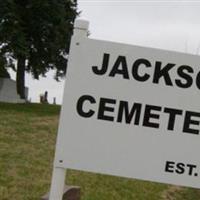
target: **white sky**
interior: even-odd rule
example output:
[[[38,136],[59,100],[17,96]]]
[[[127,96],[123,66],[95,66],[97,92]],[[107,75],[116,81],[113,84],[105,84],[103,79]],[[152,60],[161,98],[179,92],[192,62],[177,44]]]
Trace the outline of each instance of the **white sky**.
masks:
[[[144,1],[142,0],[138,1],[130,0],[78,0],[79,7],[79,11],[81,11],[80,18],[88,20],[90,23],[90,37],[100,39],[126,43],[144,46],[159,48],[168,50],[172,50],[194,54],[200,54],[200,0],[196,1],[180,1],[170,0],[166,1],[162,0],[153,1],[149,0]],[[50,104],[55,96],[57,100],[57,103],[61,104],[64,87],[64,81],[56,82],[53,78],[53,72],[49,72],[46,78],[41,78],[40,81],[32,79],[30,75],[26,75],[26,84],[29,88],[29,98],[31,98],[32,102],[39,102],[39,95],[45,91],[48,91]],[[12,74],[13,79],[15,79],[13,72]]]

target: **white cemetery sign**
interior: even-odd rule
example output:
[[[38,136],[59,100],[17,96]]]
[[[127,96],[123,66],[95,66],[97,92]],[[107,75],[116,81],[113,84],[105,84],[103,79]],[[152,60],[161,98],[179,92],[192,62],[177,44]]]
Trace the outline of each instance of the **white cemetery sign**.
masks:
[[[136,46],[92,39],[87,38],[88,23],[84,21],[76,21],[74,35],[72,39],[64,96],[57,141],[51,192],[51,200],[60,199],[64,181],[65,169],[69,168],[139,179],[199,188],[200,184],[200,95],[200,57],[196,56],[150,48]]]

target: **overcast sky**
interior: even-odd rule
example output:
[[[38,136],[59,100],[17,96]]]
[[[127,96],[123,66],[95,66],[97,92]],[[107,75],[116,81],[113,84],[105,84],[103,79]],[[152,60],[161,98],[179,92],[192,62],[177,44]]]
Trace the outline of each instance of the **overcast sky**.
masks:
[[[159,0],[155,1],[149,0],[144,1],[142,0],[138,1],[130,0],[78,0],[79,7],[79,11],[81,11],[80,18],[88,20],[90,23],[90,37],[94,38],[138,45],[143,46],[152,47],[200,55],[200,1],[183,1],[167,0],[169,1]],[[47,74],[48,78],[41,78],[40,81],[34,80],[28,74],[26,77],[26,84],[29,88],[29,98],[31,98],[32,102],[39,102],[39,95],[45,91],[49,91],[49,100],[51,104],[55,96],[57,100],[57,103],[61,104],[64,87],[64,81],[56,82],[53,78],[54,73],[51,72]],[[14,74],[11,75],[14,79]]]

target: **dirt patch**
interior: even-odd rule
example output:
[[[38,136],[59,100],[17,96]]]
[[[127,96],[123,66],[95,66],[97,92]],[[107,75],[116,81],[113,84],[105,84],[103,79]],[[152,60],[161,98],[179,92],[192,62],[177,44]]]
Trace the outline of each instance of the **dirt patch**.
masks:
[[[162,197],[163,200],[176,200],[175,194],[183,189],[179,186],[169,186],[169,188],[163,192]]]

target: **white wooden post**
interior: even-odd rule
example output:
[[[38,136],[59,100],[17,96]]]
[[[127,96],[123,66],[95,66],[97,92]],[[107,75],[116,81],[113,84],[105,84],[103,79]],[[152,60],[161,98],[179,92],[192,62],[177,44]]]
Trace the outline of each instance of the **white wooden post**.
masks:
[[[54,166],[53,170],[52,179],[51,185],[50,194],[49,200],[62,200],[65,183],[66,169],[64,168],[56,167],[54,161]],[[84,20],[76,20],[74,26],[74,33],[72,39],[71,46],[74,45],[76,45],[80,43],[82,38],[84,38],[88,36],[88,34],[89,22]],[[55,147],[58,148],[60,147]]]
[[[78,37],[83,38],[88,36],[89,22],[85,20],[76,20],[74,26],[74,32],[73,37]]]
[[[49,200],[62,200],[65,183],[65,180],[66,170],[63,168],[54,167],[53,172],[51,186],[50,192],[50,196]]]

